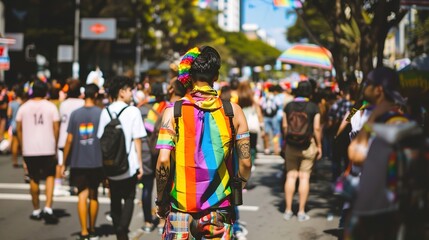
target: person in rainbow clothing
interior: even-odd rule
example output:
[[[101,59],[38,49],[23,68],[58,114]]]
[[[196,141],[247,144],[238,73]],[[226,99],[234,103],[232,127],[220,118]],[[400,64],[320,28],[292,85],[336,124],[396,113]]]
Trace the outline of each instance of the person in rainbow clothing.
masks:
[[[218,78],[221,61],[218,53],[213,47],[206,46],[192,48],[185,54],[180,63],[178,80],[190,91],[180,100],[166,108],[164,112],[156,148],[160,149],[156,170],[157,198],[157,216],[166,219],[162,239],[232,239],[233,231],[232,227],[235,220],[235,206],[240,204],[238,198],[250,175],[251,166],[250,147],[250,136],[246,120],[242,110],[238,105],[219,99],[217,92],[213,88],[213,84]]]

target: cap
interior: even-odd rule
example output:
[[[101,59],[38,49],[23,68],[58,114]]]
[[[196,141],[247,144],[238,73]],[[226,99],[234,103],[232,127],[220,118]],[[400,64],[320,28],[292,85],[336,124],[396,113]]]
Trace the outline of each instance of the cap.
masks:
[[[382,86],[385,93],[387,95],[392,99],[398,104],[405,105],[406,101],[399,92],[400,86],[399,77],[396,71],[390,68],[384,67],[378,67],[373,70],[367,75],[367,79],[365,85],[371,85]]]

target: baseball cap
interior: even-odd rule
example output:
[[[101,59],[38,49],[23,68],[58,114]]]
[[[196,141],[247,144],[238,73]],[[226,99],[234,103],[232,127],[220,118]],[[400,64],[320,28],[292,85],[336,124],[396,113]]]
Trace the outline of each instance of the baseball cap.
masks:
[[[400,86],[399,77],[396,71],[390,68],[386,67],[378,67],[368,73],[367,78],[365,85],[369,85],[382,86],[385,93],[387,95],[392,99],[398,104],[405,105],[406,101],[399,92]]]

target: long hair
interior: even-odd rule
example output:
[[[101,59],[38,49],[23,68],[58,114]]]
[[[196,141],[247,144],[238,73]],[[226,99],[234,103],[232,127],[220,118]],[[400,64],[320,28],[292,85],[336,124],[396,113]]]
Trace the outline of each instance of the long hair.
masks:
[[[239,84],[237,89],[238,99],[238,105],[243,108],[252,106],[254,103],[254,92],[251,87],[249,83],[250,82],[243,82]]]

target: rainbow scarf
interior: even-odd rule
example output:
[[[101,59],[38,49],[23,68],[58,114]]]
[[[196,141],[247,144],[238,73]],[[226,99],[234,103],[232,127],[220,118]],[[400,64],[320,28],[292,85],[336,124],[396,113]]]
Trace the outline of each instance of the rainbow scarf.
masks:
[[[186,52],[181,61],[178,68],[178,76],[177,80],[178,80],[183,84],[185,88],[190,88],[192,84],[191,78],[190,71],[192,64],[195,60],[201,53],[198,47],[194,47]]]
[[[178,120],[179,128],[179,138],[177,139],[174,131],[161,128],[157,144],[157,148],[166,148],[174,151],[175,157],[175,171],[173,184],[171,192],[173,208],[183,212],[197,212],[209,209],[230,206],[229,195],[232,193],[229,184],[230,177],[233,173],[233,164],[232,157],[229,157],[230,147],[230,143],[232,136],[229,120],[222,107],[221,99],[215,96],[216,91],[206,85],[205,87],[195,88],[188,95],[183,98],[182,115]]]
[[[152,110],[149,111],[147,116],[144,120],[144,125],[146,130],[150,132],[153,132],[154,130],[155,124],[158,119],[158,118],[162,117],[161,115],[164,110],[167,106],[169,104],[165,101],[161,101],[163,102],[156,103],[152,106]]]

